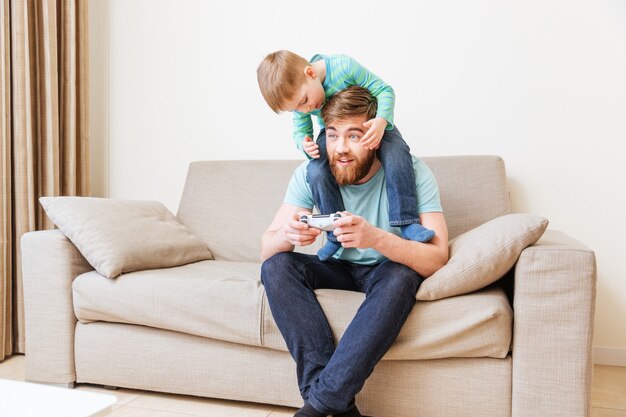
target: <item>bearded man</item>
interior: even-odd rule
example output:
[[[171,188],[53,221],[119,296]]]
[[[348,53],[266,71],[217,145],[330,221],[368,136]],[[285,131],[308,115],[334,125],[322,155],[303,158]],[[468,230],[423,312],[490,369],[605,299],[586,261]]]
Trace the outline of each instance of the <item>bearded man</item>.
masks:
[[[361,417],[355,403],[355,398],[376,365],[393,343],[414,305],[416,293],[422,281],[444,265],[448,259],[448,233],[440,202],[438,186],[430,169],[417,158],[413,157],[420,222],[423,226],[435,231],[435,236],[428,244],[402,239],[399,229],[389,226],[388,206],[384,174],[375,150],[366,149],[359,141],[368,129],[362,125],[376,115],[376,101],[366,88],[351,87],[334,95],[321,110],[326,129],[326,144],[331,170],[339,186],[346,210],[334,224],[334,233],[342,247],[330,260],[321,261],[315,256],[293,252],[295,247],[311,245],[322,232],[299,221],[301,214],[311,214],[314,205],[311,191],[306,181],[306,162],[297,168],[290,181],[284,201],[262,238],[262,264],[261,276],[273,317],[297,366],[298,385],[305,404],[293,417],[324,417],[328,415],[347,417]],[[313,291],[322,288],[364,292],[366,297],[336,347],[327,319]]]

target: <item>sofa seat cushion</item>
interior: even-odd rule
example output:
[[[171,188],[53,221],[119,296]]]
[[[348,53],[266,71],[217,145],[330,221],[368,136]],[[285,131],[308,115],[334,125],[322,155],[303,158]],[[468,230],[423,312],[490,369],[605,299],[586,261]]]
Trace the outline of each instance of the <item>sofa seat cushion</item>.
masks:
[[[199,262],[172,268],[134,272],[122,275],[114,280],[108,279],[93,271],[79,276],[73,283],[74,312],[81,322],[98,321],[135,324],[171,330],[226,341],[287,351],[286,346],[274,322],[260,279],[260,264],[251,262],[212,261]],[[512,331],[512,312],[505,294],[496,286],[475,293],[433,301],[418,301],[395,343],[384,358],[390,360],[430,359],[453,357],[505,357],[509,350]],[[362,293],[333,290],[317,290],[316,294],[329,321],[336,341],[340,338],[365,297]]]
[[[416,360],[470,357],[482,357],[505,358],[509,352],[512,339],[513,312],[503,289],[493,286],[474,293],[432,301],[417,301],[395,342],[382,360]],[[317,298],[328,320],[336,343],[340,339],[365,297],[363,293],[324,289],[316,291]],[[264,304],[263,345],[276,349],[288,351],[286,345],[271,315],[269,306]]]
[[[264,293],[260,279],[260,263],[214,261],[208,260],[171,268],[140,271],[124,274],[114,280],[108,279],[93,270],[76,278],[73,284],[73,298],[76,317],[82,322],[98,321],[135,324],[178,331],[225,341],[260,346],[260,323],[262,300]]]

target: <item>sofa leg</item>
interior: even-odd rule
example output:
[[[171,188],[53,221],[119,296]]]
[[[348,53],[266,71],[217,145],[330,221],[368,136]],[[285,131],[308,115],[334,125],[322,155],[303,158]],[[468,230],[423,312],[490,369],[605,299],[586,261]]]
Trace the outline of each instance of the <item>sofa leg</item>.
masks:
[[[115,386],[113,386],[103,385],[103,388],[109,390],[116,390],[119,388]]]

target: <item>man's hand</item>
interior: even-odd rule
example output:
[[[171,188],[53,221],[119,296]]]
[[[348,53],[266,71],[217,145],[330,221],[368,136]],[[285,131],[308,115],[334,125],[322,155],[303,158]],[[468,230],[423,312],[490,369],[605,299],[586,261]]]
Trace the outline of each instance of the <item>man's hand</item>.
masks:
[[[263,234],[261,241],[261,260],[265,260],[277,253],[293,251],[295,246],[306,246],[312,244],[322,231],[309,227],[307,224],[300,222],[301,215],[311,214],[311,210],[307,208],[287,204],[283,204],[278,211],[269,227]]]
[[[363,125],[369,129],[365,134],[360,141],[362,146],[368,149],[378,149],[381,141],[384,134],[385,129],[387,125],[387,120],[382,117],[378,117],[366,121]]]
[[[281,227],[280,231],[286,241],[293,246],[308,246],[315,242],[321,231],[317,229],[309,227],[308,224],[302,223],[300,220],[301,215],[311,214],[309,212],[302,211],[295,214]]]
[[[314,159],[316,159],[320,157],[319,152],[319,147],[312,138],[311,138],[307,135],[304,139],[303,144],[303,148],[306,154],[310,157]]]
[[[364,249],[369,248],[373,248],[385,232],[366,221],[363,217],[347,212],[342,212],[342,217],[334,222],[335,226],[334,233],[341,245],[346,248],[359,248]]]

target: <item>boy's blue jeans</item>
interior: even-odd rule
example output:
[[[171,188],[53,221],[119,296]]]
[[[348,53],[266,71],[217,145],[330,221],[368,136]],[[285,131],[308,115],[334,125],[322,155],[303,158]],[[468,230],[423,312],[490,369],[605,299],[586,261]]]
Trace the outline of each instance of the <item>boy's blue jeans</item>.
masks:
[[[389,214],[390,226],[397,227],[420,222],[418,214],[418,207],[414,169],[409,147],[403,139],[398,129],[395,127],[391,130],[385,130],[378,152],[378,156],[381,162],[385,175],[387,194],[389,205]],[[311,160],[307,168],[307,181],[311,189],[315,203],[323,215],[345,210],[342,198],[336,181],[330,169],[326,147],[326,136],[325,129],[322,129],[317,140],[321,157]],[[334,235],[329,231],[327,239],[336,242]]]
[[[421,276],[406,266],[390,261],[371,266],[352,263],[333,259],[323,262],[315,256],[289,252],[275,254],[262,264],[261,277],[273,317],[297,366],[298,382],[302,398],[320,412],[334,414],[348,411],[354,404],[354,399],[377,364],[395,340],[415,303],[415,295],[423,280]],[[321,288],[327,288],[363,292],[367,296],[335,348],[329,324],[313,291]]]

